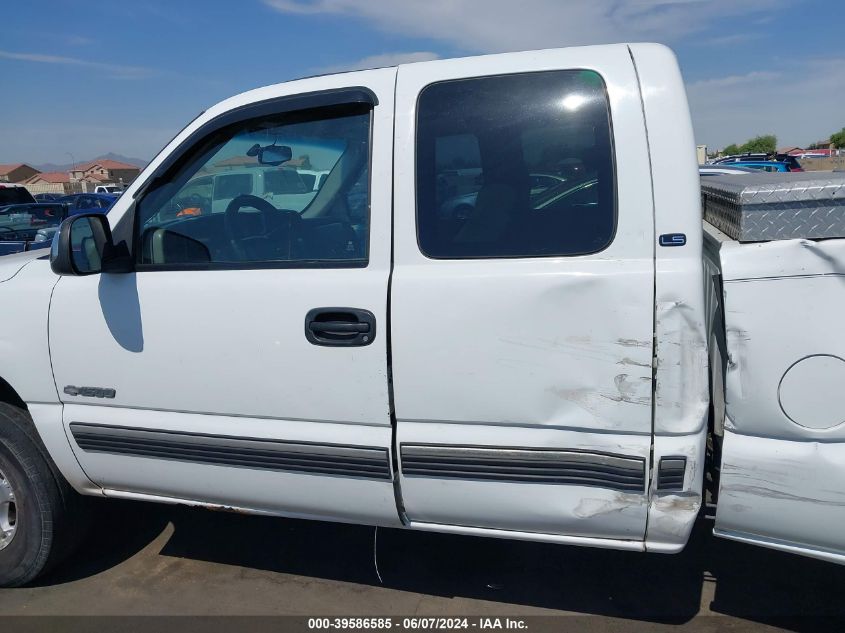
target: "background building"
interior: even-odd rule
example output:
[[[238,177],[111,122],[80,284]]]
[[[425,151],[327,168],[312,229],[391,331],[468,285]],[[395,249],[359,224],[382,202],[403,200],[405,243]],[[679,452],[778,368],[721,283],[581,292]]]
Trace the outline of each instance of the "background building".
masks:
[[[26,164],[19,163],[17,164],[10,164],[0,165],[0,182],[22,183],[33,176],[39,173],[39,170]]]

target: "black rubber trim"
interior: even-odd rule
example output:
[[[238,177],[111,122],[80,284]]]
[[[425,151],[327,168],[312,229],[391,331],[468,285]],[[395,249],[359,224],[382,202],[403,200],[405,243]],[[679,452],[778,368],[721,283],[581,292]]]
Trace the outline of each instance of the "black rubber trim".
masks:
[[[79,448],[86,452],[95,452],[227,466],[315,474],[378,479],[389,481],[391,477],[388,449],[379,447],[368,447],[334,444],[322,444],[175,432],[171,431],[139,429],[115,426],[75,423],[70,423],[70,430]]]
[[[474,447],[449,445],[424,445],[402,444],[400,448],[402,475],[407,476],[526,483],[538,483],[593,486],[629,492],[645,493],[646,460],[641,457],[585,451],[523,448]]]
[[[682,456],[668,456],[660,458],[658,469],[657,491],[678,491],[683,490],[684,480],[686,468],[686,457]]]

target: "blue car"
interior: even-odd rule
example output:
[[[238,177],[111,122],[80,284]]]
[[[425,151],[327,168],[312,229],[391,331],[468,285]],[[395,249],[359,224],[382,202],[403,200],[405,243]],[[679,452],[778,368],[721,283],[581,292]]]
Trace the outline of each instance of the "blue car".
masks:
[[[787,163],[775,161],[748,161],[746,162],[733,162],[729,165],[736,167],[743,167],[760,171],[773,172],[789,172],[790,170]]]
[[[54,201],[60,203],[67,204],[71,214],[76,214],[86,212],[107,212],[115,202],[119,196],[108,194],[102,194],[87,193],[83,194],[73,194],[64,196]]]
[[[52,202],[64,196],[64,194],[58,193],[38,193],[33,196],[36,202]]]
[[[33,250],[48,248],[61,222],[69,216],[81,213],[107,213],[118,196],[94,194],[78,194],[63,197],[53,202],[17,204],[0,206],[0,255],[4,255]]]
[[[55,203],[30,203],[9,205],[0,207],[0,255],[4,255],[38,249],[47,248],[61,223],[69,214],[67,205]]]

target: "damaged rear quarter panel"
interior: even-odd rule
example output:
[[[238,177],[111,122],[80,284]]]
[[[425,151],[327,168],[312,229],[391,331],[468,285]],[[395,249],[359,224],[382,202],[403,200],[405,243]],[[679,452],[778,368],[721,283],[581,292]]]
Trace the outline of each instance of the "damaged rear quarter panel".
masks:
[[[845,337],[842,333],[842,316],[845,312],[845,239],[814,241],[797,239],[753,244],[726,242],[719,253],[723,272],[727,352],[725,439],[716,529],[721,532],[766,538],[812,550],[832,552],[845,552],[845,533],[837,527],[845,523],[845,424],[834,423],[826,428],[812,428],[820,418],[836,420],[842,394],[835,385],[824,389],[826,375],[802,373],[803,384],[793,385],[796,394],[822,389],[799,414],[787,415],[780,397],[785,374],[796,364],[814,357],[845,359]]]

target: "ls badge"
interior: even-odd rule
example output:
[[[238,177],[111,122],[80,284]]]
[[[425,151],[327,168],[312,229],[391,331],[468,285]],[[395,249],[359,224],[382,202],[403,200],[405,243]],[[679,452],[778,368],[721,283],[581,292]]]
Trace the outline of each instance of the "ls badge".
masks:
[[[687,240],[685,234],[681,233],[673,233],[671,234],[663,234],[659,236],[659,245],[663,247],[685,246]]]

